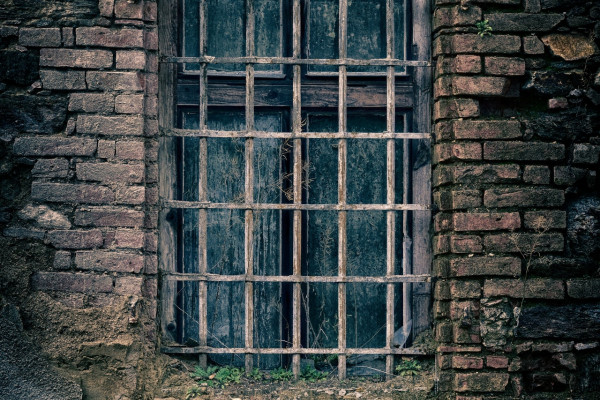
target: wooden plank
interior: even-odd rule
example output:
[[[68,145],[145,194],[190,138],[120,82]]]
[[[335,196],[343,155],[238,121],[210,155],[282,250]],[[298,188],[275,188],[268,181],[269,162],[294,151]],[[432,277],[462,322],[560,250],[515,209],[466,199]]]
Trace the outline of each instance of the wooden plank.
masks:
[[[165,207],[181,209],[189,208],[235,210],[233,209],[244,210],[293,210],[297,211],[301,210],[314,211],[324,210],[335,211],[378,211],[429,210],[432,206],[421,204],[324,204],[315,204],[297,203],[293,204],[267,203],[227,203],[169,200],[162,199],[162,203]]]
[[[385,66],[431,67],[432,63],[429,61],[398,59],[376,58],[367,60],[363,59],[345,58],[300,58],[300,56],[286,57],[230,57],[212,56],[208,55],[203,57],[187,57],[165,56],[160,58],[160,63],[199,63],[222,64],[233,64],[237,63],[246,64],[273,64],[296,65],[317,65],[340,66]]]
[[[431,282],[431,275],[427,274],[419,275],[360,276],[322,276],[318,275],[314,276],[303,276],[285,275],[281,276],[240,274],[236,275],[216,274],[170,273],[165,275],[165,279],[175,281],[198,281],[221,282],[284,282],[307,283],[389,283],[416,282]]]
[[[330,354],[355,355],[415,355],[422,356],[428,354],[421,350],[409,348],[395,348],[391,349],[379,348],[348,348],[344,349],[338,348],[302,348],[298,349],[290,348],[255,348],[248,350],[253,354],[275,354],[308,355]],[[195,347],[173,346],[165,346],[161,347],[161,352],[172,354],[196,354],[200,353],[217,354],[244,354],[249,351],[245,348],[233,348]]]

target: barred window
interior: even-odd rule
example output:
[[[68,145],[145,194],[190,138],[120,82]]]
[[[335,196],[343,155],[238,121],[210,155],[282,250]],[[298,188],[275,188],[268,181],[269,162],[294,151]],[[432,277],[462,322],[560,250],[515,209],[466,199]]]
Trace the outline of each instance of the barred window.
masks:
[[[336,356],[339,376],[365,373],[364,354],[391,375],[396,355],[421,353],[409,346],[413,337],[430,325],[430,120],[429,3],[425,0],[183,0],[163,3],[160,7],[160,249],[163,352],[179,354],[198,354],[201,361],[266,369],[291,366],[297,377],[302,358]]]

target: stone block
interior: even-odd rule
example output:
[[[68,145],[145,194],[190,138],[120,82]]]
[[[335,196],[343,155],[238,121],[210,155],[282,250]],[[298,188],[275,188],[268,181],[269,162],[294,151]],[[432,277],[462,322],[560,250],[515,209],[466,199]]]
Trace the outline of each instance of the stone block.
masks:
[[[78,273],[54,272],[36,272],[32,278],[32,285],[36,290],[51,291],[61,291],[87,293],[110,293],[113,289],[113,282],[111,277],[105,276],[100,276]]]
[[[555,161],[564,159],[565,155],[565,147],[563,144],[539,142],[515,142],[504,141],[500,142],[484,142],[484,159],[489,160],[505,160],[528,161]]]
[[[553,189],[529,188],[502,188],[500,189],[489,189],[484,192],[484,205],[487,207],[557,207],[564,205],[565,196],[563,190]]]
[[[93,69],[110,68],[113,62],[113,56],[112,51],[104,50],[63,49],[40,49],[40,66],[49,67],[58,67],[81,68]]]
[[[514,257],[490,257],[476,256],[474,257],[452,259],[450,262],[450,274],[455,277],[474,276],[519,276],[521,273],[521,259]],[[485,291],[484,296],[489,296]]]
[[[524,59],[516,57],[485,57],[485,69],[486,73],[491,75],[514,76],[521,76],[525,74],[525,70],[526,68]]]
[[[54,247],[64,249],[89,249],[101,247],[103,243],[103,236],[101,231],[97,230],[82,231],[80,230],[57,230],[48,232],[47,239]]]
[[[56,183],[52,183],[32,182],[31,197],[34,200],[51,202],[68,203],[79,203],[100,204],[109,203],[115,200],[115,194],[109,188],[101,186],[95,185]]]
[[[50,159],[38,159],[35,164],[31,172],[32,176],[36,178],[66,178],[68,174],[69,170],[69,165],[68,161],[64,158],[54,158]]]
[[[31,156],[92,156],[96,151],[97,144],[95,139],[91,139],[56,137],[42,137],[35,136],[31,137],[20,137],[15,140],[13,147],[13,152],[18,155]]]
[[[484,296],[488,297],[499,296],[506,296],[514,298],[545,299],[552,299],[556,300],[564,298],[564,284],[561,280],[557,280],[548,278],[530,278],[526,279],[487,279],[484,283]]]
[[[135,72],[116,72],[94,71],[88,71],[86,74],[86,81],[90,90],[119,91],[142,91],[144,88],[144,78],[143,74]]]
[[[63,71],[42,69],[40,72],[40,78],[42,82],[42,88],[50,90],[77,90],[86,89],[85,72],[83,71]]]
[[[453,130],[455,139],[484,139],[488,140],[501,139],[511,139],[521,137],[521,129],[520,122],[515,120],[458,120],[453,122]]]
[[[119,164],[102,162],[104,163],[78,163],[76,166],[76,175],[79,180],[90,181],[108,182],[129,183],[139,183],[143,182],[144,176],[144,164]]]
[[[488,19],[490,27],[493,27],[494,32],[546,32],[551,30],[564,20],[564,15],[560,14],[553,14],[549,13],[543,14],[515,13],[495,13],[491,14],[485,14],[484,19]]]
[[[124,28],[116,29],[112,29],[101,27],[80,27],[76,29],[76,44],[79,46],[92,46],[116,48],[143,48],[143,30],[139,29]]]
[[[74,224],[82,226],[113,227],[142,227],[144,219],[144,214],[142,211],[138,211],[125,208],[118,208],[112,207],[108,208],[102,207],[94,207],[90,208],[81,208],[76,211],[74,217]]]
[[[85,134],[118,135],[125,135],[138,136],[143,134],[143,118],[139,116],[109,116],[87,115],[79,115],[77,119],[77,132]]]
[[[32,47],[59,47],[61,44],[61,35],[60,28],[21,28],[19,31],[19,44],[23,46]]]
[[[103,93],[71,93],[69,100],[69,111],[79,111],[89,113],[112,113],[114,110],[114,95]]]
[[[487,213],[455,213],[453,216],[453,226],[455,231],[484,231],[505,230],[518,229],[521,225],[521,220],[518,212],[496,213],[489,212]]]
[[[75,261],[76,267],[80,269],[100,271],[138,273],[141,271],[144,265],[144,257],[138,254],[112,251],[95,250],[93,251],[80,251],[76,252]]]

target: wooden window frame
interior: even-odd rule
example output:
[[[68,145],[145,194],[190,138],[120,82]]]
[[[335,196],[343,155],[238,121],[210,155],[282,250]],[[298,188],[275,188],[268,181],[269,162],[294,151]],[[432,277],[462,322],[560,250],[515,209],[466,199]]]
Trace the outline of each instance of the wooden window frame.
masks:
[[[301,58],[301,0],[293,0],[292,57],[254,57],[254,24],[252,0],[247,0],[246,46],[247,56],[215,58],[202,54],[204,35],[200,35],[200,57],[178,57],[177,2],[164,0],[159,3],[159,46],[160,58],[159,81],[159,189],[160,199],[159,222],[159,261],[162,285],[161,292],[162,352],[179,354],[199,354],[200,363],[206,365],[208,354],[245,354],[246,370],[253,369],[253,354],[289,354],[294,375],[299,377],[301,354],[338,354],[338,377],[346,378],[346,356],[356,354],[386,355],[386,374],[393,375],[394,355],[411,355],[424,354],[418,349],[393,347],[395,285],[403,284],[403,320],[410,319],[411,312],[427,314],[413,330],[423,330],[429,323],[431,269],[430,216],[428,212],[414,213],[410,230],[418,233],[403,252],[403,274],[395,276],[395,212],[428,211],[431,204],[431,170],[429,158],[431,77],[430,50],[430,0],[412,0],[412,60],[394,59],[394,33],[393,0],[386,1],[386,31],[387,55],[385,59],[361,60],[347,59],[347,0],[339,0],[339,58],[323,60]],[[387,217],[387,271],[385,276],[371,277],[346,275],[346,213],[350,210],[385,210]],[[385,204],[350,204],[346,203],[347,139],[384,139],[387,144],[387,197]],[[263,276],[253,274],[253,212],[264,209],[293,211],[293,275]],[[346,284],[354,282],[386,283],[386,345],[382,348],[347,348],[346,343]],[[253,159],[255,138],[281,138],[293,141],[293,202],[285,204],[255,203],[253,197]],[[208,209],[243,209],[245,217],[245,273],[241,275],[216,275],[206,273],[206,215]],[[257,348],[253,342],[254,317],[253,290],[254,282],[290,282],[293,286],[291,348]],[[243,203],[212,203],[207,200],[206,160],[207,138],[236,137],[245,139],[245,197]],[[245,346],[241,348],[216,348],[207,346],[207,282],[244,282]],[[301,343],[301,284],[306,282],[329,282],[338,285],[338,348],[302,348]],[[338,212],[338,276],[306,276],[301,273],[302,210],[330,210]],[[302,139],[338,139],[338,204],[307,204],[302,202]],[[385,88],[367,89],[371,103],[361,108],[380,107],[386,110],[387,130],[379,133],[347,132],[347,121],[349,77],[347,68],[354,65],[374,65],[386,67]],[[246,65],[245,84],[227,89],[236,92],[223,104],[244,106],[246,129],[238,131],[210,130],[206,123],[209,103],[218,105],[218,95],[210,101],[209,92],[219,93],[219,82],[209,83],[207,66],[212,63],[238,63]],[[327,85],[313,100],[315,104],[337,102],[338,132],[302,132],[302,107],[310,103],[312,89],[303,83],[302,67],[308,65],[337,65],[338,71],[337,94]],[[175,316],[175,284],[179,281],[199,282],[199,330],[198,347],[174,344],[173,335]],[[199,213],[199,273],[175,273],[177,238],[173,222],[175,211],[182,209],[197,209]],[[199,201],[177,201],[176,142],[177,137],[199,137],[200,158]],[[405,166],[404,173],[410,175],[410,181],[420,183],[412,186],[412,199],[406,198],[399,204],[394,197],[395,147],[397,139],[402,139],[404,147],[425,155],[426,160],[418,165]],[[254,107],[267,106],[276,107],[281,99],[291,100],[291,132],[261,132],[254,129]],[[254,65],[271,63],[292,66],[292,88],[282,85],[273,102],[272,85],[255,85]],[[199,115],[199,129],[177,129],[177,108],[185,104],[197,107]],[[409,108],[413,114],[413,132],[394,132],[397,107]],[[198,84],[188,86],[178,80],[183,63],[199,63]],[[396,65],[406,67],[412,80],[408,85],[397,85]],[[206,32],[206,0],[200,0],[199,32]],[[351,95],[361,96],[359,89]]]

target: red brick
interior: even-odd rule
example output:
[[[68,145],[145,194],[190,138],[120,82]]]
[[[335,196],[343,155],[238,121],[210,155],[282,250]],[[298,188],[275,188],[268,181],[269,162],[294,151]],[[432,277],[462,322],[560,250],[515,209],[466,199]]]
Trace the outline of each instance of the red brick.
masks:
[[[449,300],[451,299],[450,292],[450,287],[447,281],[442,280],[438,280],[435,284],[434,289],[434,299],[439,300]]]
[[[86,74],[86,81],[90,90],[102,90],[106,91],[110,90],[121,91],[142,91],[144,88],[144,78],[143,74],[136,72],[115,72],[93,71],[88,71]]]
[[[128,296],[142,296],[143,277],[117,277],[115,281],[114,293],[116,294]]]
[[[143,7],[144,1],[140,1],[134,2],[127,0],[115,0],[114,8],[115,18],[136,19],[142,19],[143,15]]]
[[[519,213],[515,212],[509,213],[455,213],[453,216],[453,226],[456,231],[480,231],[503,230],[520,228],[521,224]]]
[[[23,46],[32,47],[59,47],[61,44],[61,35],[60,28],[21,28],[19,31],[19,39],[18,43]]]
[[[569,296],[573,298],[581,299],[596,298],[600,298],[600,279],[588,278],[583,279],[572,279],[567,281],[567,291]]]
[[[479,116],[480,111],[479,107],[479,103],[477,100],[469,99],[441,99],[434,103],[434,119],[436,120],[448,118],[462,118],[475,117]]]
[[[542,342],[530,343],[531,347],[530,349],[526,349],[526,351],[539,352],[557,353],[566,352],[572,351],[574,346],[574,342],[570,341],[571,342]]]
[[[78,273],[54,272],[36,272],[32,278],[32,285],[37,290],[76,292],[87,293],[110,293],[113,288],[113,283],[112,278],[105,276],[100,276]]]
[[[561,22],[565,17],[561,14],[552,14],[548,13],[542,14],[518,13],[494,13],[490,14],[485,14],[484,19],[487,19],[495,32],[544,32],[549,31]]]
[[[118,141],[116,144],[116,154],[117,158],[125,160],[143,160],[145,152],[144,142],[138,141]]]
[[[82,226],[123,227],[140,227],[143,225],[144,213],[141,211],[137,211],[124,208],[117,208],[94,207],[90,208],[80,209],[75,212],[74,220],[75,224]]]
[[[117,113],[128,114],[139,114],[143,113],[143,103],[144,97],[141,93],[136,95],[120,95],[116,96],[115,101],[115,110]]]
[[[521,129],[520,122],[515,120],[458,120],[453,123],[454,138],[459,139],[485,139],[489,140],[498,139],[509,139],[521,137]]]
[[[136,230],[117,230],[114,234],[113,242],[108,245],[114,247],[120,248],[141,249],[144,247],[144,236],[142,231]]]
[[[459,369],[483,369],[483,358],[481,357],[456,356],[452,356],[452,368]]]
[[[486,142],[484,145],[484,159],[489,160],[506,160],[529,161],[543,161],[562,160],[565,156],[565,148],[563,144],[536,142]]]
[[[485,57],[485,70],[486,74],[494,75],[511,76],[521,76],[525,74],[525,68],[526,70],[525,62],[522,58],[512,57]]]
[[[149,254],[151,255],[146,255],[145,260],[145,266],[144,273],[147,274],[157,274],[158,272],[158,258],[156,254]]]
[[[18,155],[33,156],[93,156],[96,150],[96,140],[90,139],[55,137],[19,137],[15,139],[13,147],[13,152]]]
[[[473,235],[454,235],[450,237],[450,251],[455,254],[468,253],[481,253],[483,250],[483,245],[481,237]]]
[[[562,252],[564,249],[564,238],[562,234],[558,233],[514,233],[510,234],[490,235],[485,237],[484,244],[487,252],[520,253],[528,254],[532,252],[536,253],[543,252]]]
[[[44,89],[53,90],[73,90],[86,89],[85,72],[83,71],[63,71],[42,69],[40,72],[40,78]]]
[[[524,167],[523,178],[524,183],[540,185],[546,185],[550,183],[550,169],[546,166],[529,165]]]
[[[456,323],[453,328],[453,339],[454,343],[467,344],[476,344],[481,343],[480,327],[477,323],[470,326],[464,326],[460,323]]]
[[[521,173],[519,165],[515,164],[491,165],[482,165],[465,165],[453,166],[453,183],[507,183],[519,181]]]
[[[78,163],[76,166],[76,175],[78,179],[86,181],[114,182],[133,183],[139,183],[143,182],[144,176],[144,164],[124,164],[102,163]]]
[[[87,115],[79,115],[77,121],[77,133],[109,135],[125,135],[138,136],[143,134],[143,118],[139,116],[109,116]]]
[[[533,35],[523,37],[523,47],[525,54],[532,55],[543,55],[545,52],[545,47],[542,41],[536,36],[532,34]]]
[[[74,28],[70,27],[64,27],[62,28],[61,29],[61,41],[63,46],[66,47],[70,47],[74,46],[75,42],[74,32]]]
[[[116,190],[116,202],[120,204],[127,204],[134,205],[143,204],[145,200],[145,188],[142,186],[126,186],[124,187],[118,187]]]
[[[149,252],[157,252],[158,248],[158,236],[156,233],[146,232],[144,238],[144,250],[148,251]]]
[[[135,273],[139,273],[142,269],[144,265],[144,256],[137,254],[111,251],[113,252],[97,250],[95,251],[80,251],[76,252],[75,263],[78,269],[102,271],[126,272]]]
[[[471,6],[465,9],[460,6],[453,6],[455,7],[437,8],[434,13],[433,20],[433,29],[437,30],[444,27],[463,26],[473,25],[481,19],[482,13],[480,8],[475,6]]]
[[[108,188],[96,185],[71,184],[55,183],[50,183],[32,182],[31,197],[34,200],[65,203],[82,203],[99,204],[114,202],[115,194]]]
[[[454,71],[452,72],[459,73],[481,73],[481,57],[472,55],[457,55],[454,59]]]
[[[502,189],[490,189],[485,191],[484,196],[484,205],[487,207],[555,207],[563,205],[565,200],[564,191],[556,189],[526,188],[506,188]]]
[[[157,4],[158,3],[154,2],[145,1],[144,4],[143,17],[145,21],[155,21],[157,17]]]
[[[459,392],[464,392],[468,391],[473,392],[502,392],[507,388],[509,381],[509,373],[487,373],[479,372],[477,373],[464,373],[456,374],[455,379],[455,390]]]
[[[452,79],[452,94],[456,95],[481,96],[503,96],[507,94],[510,87],[510,82],[507,78],[499,77],[493,77],[475,76],[471,77],[463,76],[457,76]]]
[[[436,350],[437,353],[476,353],[481,352],[481,346],[475,346],[453,345],[440,345]]]
[[[519,258],[511,257],[471,257],[469,258],[462,258],[452,259],[450,262],[451,275],[456,277],[467,276],[483,276],[487,275],[504,276],[519,276],[521,273],[521,261]]]
[[[482,152],[481,145],[477,143],[463,143],[455,144],[443,143],[434,146],[433,162],[435,163],[459,160],[480,160],[482,156]]]
[[[482,289],[480,281],[472,280],[463,281],[455,280],[450,281],[450,292],[453,299],[465,298],[480,298]]]
[[[98,230],[81,231],[75,230],[59,230],[47,232],[47,240],[55,247],[65,249],[89,249],[102,246],[103,242],[103,238],[102,233]]]
[[[114,0],[99,0],[98,3],[100,14],[100,15],[105,17],[109,17],[109,18],[113,16],[114,2]]]
[[[486,366],[497,369],[503,369],[508,368],[508,358],[504,356],[486,356]]]
[[[145,53],[140,50],[120,50],[116,52],[116,69],[133,69],[142,70],[145,68],[146,58]]]
[[[63,158],[54,158],[50,159],[38,159],[35,164],[31,172],[33,177],[42,178],[66,178],[68,174],[69,170],[69,164],[67,160]]]
[[[40,66],[55,67],[86,68],[111,68],[113,61],[113,55],[111,51],[103,50],[62,49],[40,49]]]
[[[519,36],[507,35],[494,35],[481,37],[477,34],[462,34],[453,36],[442,36],[434,40],[434,55],[445,54],[456,54],[465,53],[470,54],[493,53],[506,53],[504,54],[517,53],[520,51],[521,41]]]
[[[97,158],[106,159],[111,159],[115,158],[116,146],[116,142],[112,140],[99,140],[98,143]]]
[[[517,279],[490,279],[485,281],[484,286],[484,296],[488,297],[497,296],[507,296],[515,298],[561,299],[564,299],[564,286],[563,281],[546,278],[528,278],[527,280]]]
[[[117,48],[122,48],[143,47],[143,31],[139,29],[122,28],[120,29],[112,29],[100,27],[81,27],[76,29],[76,44],[79,46],[93,46]]]
[[[540,231],[544,231],[550,229],[562,229],[566,228],[566,212],[558,210],[545,210],[543,211],[526,211],[524,214],[524,225],[526,228],[533,229]]]
[[[480,191],[476,190],[460,190],[458,191],[439,191],[434,193],[434,203],[442,210],[463,209],[477,207],[482,204],[482,195]]]
[[[100,113],[112,113],[114,110],[114,96],[109,94],[101,93],[72,93],[70,96],[68,109],[71,111],[81,111],[91,113],[97,112]]]
[[[145,31],[144,32],[144,47],[148,50],[158,50],[158,35],[156,30],[147,30]]]

